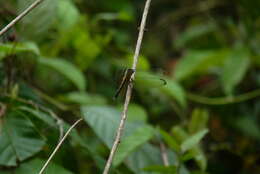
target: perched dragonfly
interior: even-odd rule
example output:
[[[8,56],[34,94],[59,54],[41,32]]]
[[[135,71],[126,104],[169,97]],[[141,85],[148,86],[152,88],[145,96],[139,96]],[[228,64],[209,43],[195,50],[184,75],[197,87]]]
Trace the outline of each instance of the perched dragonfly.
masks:
[[[114,97],[115,100],[117,98],[124,87],[128,86],[129,82],[130,84],[131,78],[132,76],[135,71],[134,69],[128,68],[127,70],[126,68],[124,75],[118,88]]]
[[[150,88],[155,87],[159,87],[164,86],[168,83],[162,78],[158,77],[158,76],[151,73],[147,72],[138,71],[135,76],[135,78],[134,82],[138,84],[136,85],[141,85],[141,86]],[[131,78],[135,70],[129,68],[127,69],[126,69],[123,76],[119,86],[115,94],[114,99],[116,99],[124,88],[126,88],[131,81],[132,80]]]

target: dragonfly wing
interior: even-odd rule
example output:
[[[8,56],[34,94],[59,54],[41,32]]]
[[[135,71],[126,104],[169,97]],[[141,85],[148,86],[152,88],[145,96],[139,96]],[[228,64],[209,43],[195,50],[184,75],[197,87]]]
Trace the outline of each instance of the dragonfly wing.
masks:
[[[167,81],[162,77],[158,75],[153,74],[149,72],[137,72],[136,74],[135,83],[136,81],[137,85],[141,85],[147,87],[152,87],[150,88],[157,87],[161,87],[166,85],[167,83]]]

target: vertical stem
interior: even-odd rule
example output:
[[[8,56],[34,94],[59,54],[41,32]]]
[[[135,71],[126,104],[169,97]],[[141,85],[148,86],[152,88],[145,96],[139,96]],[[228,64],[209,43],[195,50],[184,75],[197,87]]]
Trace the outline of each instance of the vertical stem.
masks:
[[[104,169],[103,174],[108,174],[111,167],[114,156],[120,143],[124,128],[127,118],[128,105],[129,105],[131,97],[133,87],[133,83],[129,83],[127,90],[123,111],[121,115],[121,120],[118,129],[116,133],[116,137],[111,150],[110,153],[109,157],[106,163],[106,165]],[[134,55],[132,68],[135,72],[137,64],[141,47],[141,45],[143,37],[146,21],[147,16],[149,9],[151,1],[152,0],[147,0],[145,6],[143,14],[139,32],[138,38]],[[134,72],[131,79],[134,80],[135,74]]]

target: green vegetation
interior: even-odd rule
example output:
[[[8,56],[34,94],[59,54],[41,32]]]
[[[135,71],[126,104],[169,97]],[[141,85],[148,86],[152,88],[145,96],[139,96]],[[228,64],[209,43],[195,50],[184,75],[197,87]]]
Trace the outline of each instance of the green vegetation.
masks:
[[[128,111],[128,118],[120,145],[114,159],[111,173],[121,174],[260,174],[260,157],[259,153],[260,133],[260,100],[260,0],[240,0],[236,1],[218,0],[187,0],[179,1],[165,0],[159,1],[152,0],[140,56],[137,68],[133,94]],[[117,89],[121,71],[126,68],[131,68],[134,50],[143,9],[145,1],[135,0],[113,0],[107,1],[95,0],[46,0],[0,38],[0,174],[37,174],[40,170],[64,134],[77,119],[83,118],[82,122],[71,132],[45,171],[46,174],[85,174],[102,173],[119,124],[124,101],[124,91],[118,99],[112,100]],[[9,0],[0,2],[0,27],[3,28],[34,1]]]

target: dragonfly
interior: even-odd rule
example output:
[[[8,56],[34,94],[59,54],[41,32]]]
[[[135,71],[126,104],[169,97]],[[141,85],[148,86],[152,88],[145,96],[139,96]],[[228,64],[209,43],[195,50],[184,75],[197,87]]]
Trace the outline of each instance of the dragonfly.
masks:
[[[138,84],[137,85],[144,87],[152,88],[155,87],[161,87],[167,85],[167,81],[164,79],[153,74],[149,72],[141,71],[139,73],[139,70],[136,74],[134,82]],[[128,83],[132,83],[132,76],[135,72],[135,70],[130,68],[129,68],[127,69],[126,69],[123,76],[119,86],[113,98],[115,99],[118,98],[118,97],[123,90],[125,88],[130,84]]]

